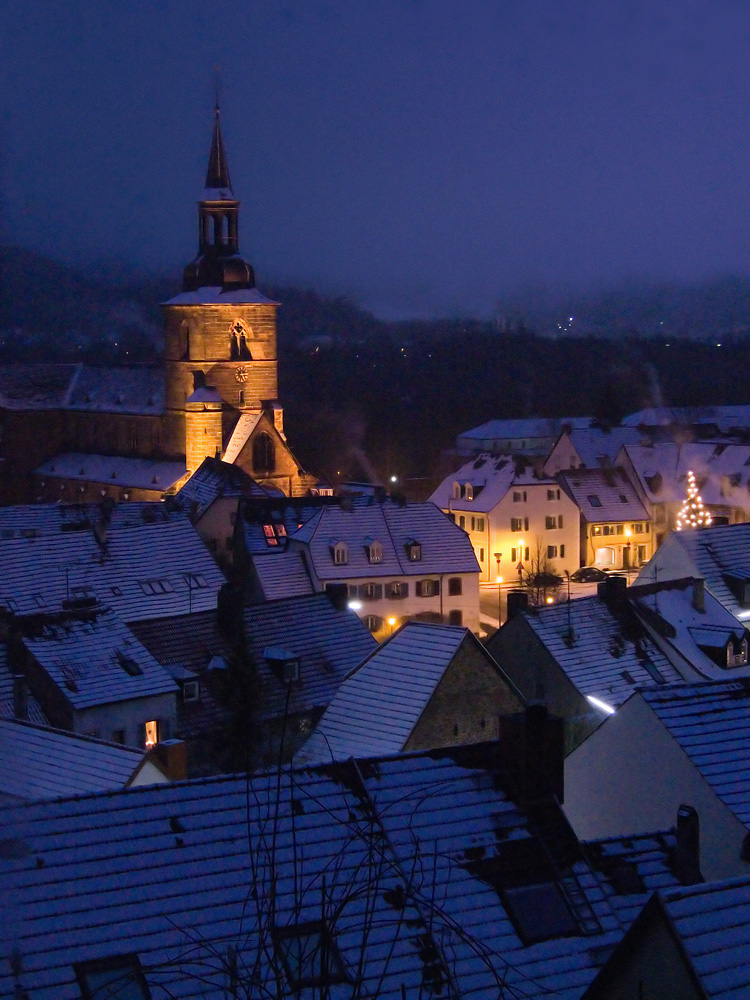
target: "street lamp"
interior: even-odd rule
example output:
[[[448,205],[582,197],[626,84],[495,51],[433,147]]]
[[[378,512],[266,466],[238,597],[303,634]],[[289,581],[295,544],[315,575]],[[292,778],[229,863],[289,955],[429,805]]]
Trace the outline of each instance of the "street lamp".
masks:
[[[524,539],[518,539],[519,551],[519,560],[517,566],[517,570],[519,578],[519,586],[522,586],[523,562]]]

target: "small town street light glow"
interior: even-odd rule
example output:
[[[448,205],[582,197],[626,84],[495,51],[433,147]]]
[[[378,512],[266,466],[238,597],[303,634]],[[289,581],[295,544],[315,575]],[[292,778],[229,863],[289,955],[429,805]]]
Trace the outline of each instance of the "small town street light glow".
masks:
[[[351,600],[347,605],[350,610],[357,611],[361,610],[363,606],[361,601],[357,600]]]

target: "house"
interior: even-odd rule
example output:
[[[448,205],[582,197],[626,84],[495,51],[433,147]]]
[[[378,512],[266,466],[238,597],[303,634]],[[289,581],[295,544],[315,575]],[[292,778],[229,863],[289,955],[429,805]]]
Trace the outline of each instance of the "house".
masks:
[[[1,720],[0,728],[0,803],[6,804],[13,801],[58,798],[168,781],[167,775],[153,756],[141,750],[114,744],[60,730],[51,729],[20,721]]]
[[[673,665],[682,679],[690,681],[734,679],[738,677],[750,677],[749,649],[750,635],[747,628],[707,590],[703,579],[686,578],[630,587],[628,593],[633,609],[654,642]]]
[[[192,773],[201,773],[199,755],[205,763],[236,769],[245,764],[245,744],[250,740],[257,760],[272,766],[291,757],[311,733],[346,676],[378,645],[355,613],[344,605],[336,607],[327,594],[318,593],[303,597],[276,601],[231,610],[231,628],[222,628],[216,613],[205,612],[186,620],[180,617],[138,622],[131,627],[139,639],[168,671],[185,670],[198,686],[196,699],[180,709],[176,733],[188,742]],[[236,670],[249,670],[247,701],[241,703],[244,686],[237,681]],[[237,728],[243,733],[235,749],[230,745]],[[210,682],[212,663],[219,682]],[[238,642],[247,655],[243,661]]]
[[[626,570],[643,565],[650,559],[654,549],[650,512],[623,469],[617,468],[583,469],[560,473],[559,480],[563,489],[575,503],[580,512],[580,564]]]
[[[518,576],[535,572],[572,572],[579,567],[580,528],[578,508],[555,479],[536,476],[522,460],[482,453],[443,480],[429,499],[465,530],[469,537],[481,570],[480,582],[512,581]]]
[[[570,750],[640,687],[666,684],[683,679],[636,616],[629,602],[624,578],[611,577],[599,585],[598,595],[529,609],[514,616],[486,641],[487,649],[529,702],[542,701],[551,713],[565,719],[567,745]]]
[[[4,888],[0,903],[6,960],[0,968],[0,994],[44,1000],[76,1000],[117,983],[133,998],[282,994],[323,992],[398,1000],[404,996],[517,996],[577,1000],[624,932],[612,879],[590,865],[550,794],[534,802],[511,796],[498,743],[375,759],[144,787],[0,810],[0,867]],[[635,878],[618,886],[643,900],[649,877],[634,854]]]
[[[0,581],[0,606],[22,616],[58,612],[68,600],[95,599],[110,608],[124,622],[172,614],[185,614],[214,608],[224,577],[185,514],[163,503],[137,504],[131,512],[128,504],[56,508],[48,505],[0,508],[0,557],[4,569]]]
[[[654,894],[584,994],[582,1000],[609,1000],[613,997],[636,1000],[641,997],[673,997],[682,1000],[730,999],[747,996],[750,992],[750,878],[729,880],[663,890]]]
[[[311,737],[297,755],[296,761],[318,763],[391,754],[397,752],[482,742],[499,736],[498,716],[523,711],[525,700],[473,634],[466,628],[414,622],[408,622],[376,649],[343,680]]]
[[[631,444],[636,445],[642,443],[643,435],[636,427],[615,427],[611,428],[587,426],[564,428],[548,455],[543,466],[544,475],[555,476],[561,471],[580,468],[605,468],[619,464],[617,458],[623,446]]]
[[[9,664],[14,675],[22,675],[50,722],[55,727],[124,745],[147,748],[172,736],[175,728],[177,684],[110,609],[91,601],[77,602],[76,607],[15,619],[9,635]]]
[[[617,457],[617,464],[625,468],[652,511],[656,546],[660,545],[676,525],[677,516],[686,501],[689,472],[693,473],[704,505],[716,526],[750,521],[750,445],[721,442],[684,443],[656,442],[648,446],[629,444],[623,447]]]
[[[467,535],[454,524],[431,502],[401,503],[381,495],[355,498],[317,497],[313,514],[305,519],[304,505],[300,509],[300,524],[293,532],[284,516],[258,523],[251,520],[242,528],[251,567],[247,569],[246,583],[256,601],[271,595],[288,596],[347,588],[350,608],[356,610],[371,632],[380,640],[390,634],[404,621],[412,619],[445,622],[479,630],[479,568]],[[266,550],[254,558],[252,550],[260,544]],[[238,555],[238,565],[247,565]],[[257,533],[263,528],[263,541]]]
[[[490,420],[477,427],[458,435],[456,441],[456,450],[459,455],[467,457],[475,456],[485,452],[495,455],[519,455],[532,456],[544,460],[563,429],[567,427],[588,427],[591,419],[587,417],[565,418],[555,418],[533,417],[520,419],[502,419]]]
[[[200,466],[187,480],[178,492],[179,502],[189,510],[191,520],[209,550],[223,568],[231,567],[234,548],[234,528],[237,516],[238,500],[249,497],[266,501],[276,490],[263,488],[257,483],[241,468],[215,457],[206,457]]]
[[[622,835],[635,829],[660,829],[668,826],[681,804],[695,808],[700,824],[701,868],[708,881],[750,873],[750,760],[745,752],[750,740],[750,683],[746,678],[734,681],[674,684],[637,691],[565,759],[565,811],[579,837],[583,839]]]
[[[701,579],[705,580],[705,590],[741,623],[750,618],[750,524],[725,525],[672,532],[657,550],[653,558],[640,572],[636,581],[638,585],[658,585],[670,580]]]

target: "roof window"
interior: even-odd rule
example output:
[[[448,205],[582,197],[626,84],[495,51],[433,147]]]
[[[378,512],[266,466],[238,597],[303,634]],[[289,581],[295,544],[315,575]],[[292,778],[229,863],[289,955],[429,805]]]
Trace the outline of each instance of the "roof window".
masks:
[[[83,1000],[104,1000],[104,998],[118,998],[118,1000],[151,1000],[151,994],[144,976],[138,956],[134,953],[74,964],[74,969]]]
[[[208,583],[205,577],[201,574],[187,573],[186,578],[188,585],[191,590],[196,589],[208,589]]]
[[[320,921],[310,921],[282,928],[274,928],[273,937],[276,950],[282,962],[290,988],[295,991],[305,988],[324,988],[333,984],[346,982],[347,978],[335,941],[329,929]]]
[[[139,584],[144,594],[149,595],[154,595],[174,592],[170,582],[165,579],[157,579],[148,581],[140,581]]]
[[[601,508],[602,504],[601,500],[598,495],[594,494],[590,494],[587,498],[590,505],[596,508]]]

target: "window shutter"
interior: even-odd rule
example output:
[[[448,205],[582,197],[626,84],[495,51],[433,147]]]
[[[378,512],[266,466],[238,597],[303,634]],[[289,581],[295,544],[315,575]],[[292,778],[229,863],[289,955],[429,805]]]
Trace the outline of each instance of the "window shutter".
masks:
[[[374,595],[375,599],[381,599],[383,595],[383,588],[381,584],[377,584],[374,588]]]

